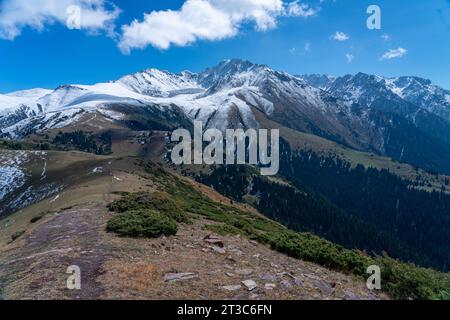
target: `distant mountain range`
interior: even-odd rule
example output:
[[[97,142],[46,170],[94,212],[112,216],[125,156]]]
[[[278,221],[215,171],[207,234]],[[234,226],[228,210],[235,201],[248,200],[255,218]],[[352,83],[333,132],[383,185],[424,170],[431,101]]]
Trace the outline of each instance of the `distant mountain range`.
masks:
[[[125,162],[108,174],[106,181],[122,181],[116,172],[150,160],[158,162],[164,167],[208,185],[234,201],[246,203],[268,217],[294,230],[310,232],[347,248],[378,254],[386,252],[392,257],[445,271],[449,270],[450,208],[450,92],[433,84],[428,80],[415,77],[386,78],[362,73],[340,77],[321,75],[293,75],[273,70],[267,66],[236,59],[225,61],[200,73],[182,72],[178,74],[152,69],[125,76],[115,81],[90,85],[63,85],[54,90],[36,89],[0,95],[0,132],[2,155],[3,181],[0,185],[0,215],[10,215],[34,203],[58,201],[61,193],[77,183],[92,179],[116,161]],[[274,179],[264,179],[246,167],[203,167],[175,166],[165,157],[173,146],[167,136],[174,129],[182,127],[192,130],[193,120],[204,121],[204,128],[280,128],[280,172]],[[62,171],[60,165],[67,158],[76,162]],[[71,154],[74,150],[83,151],[79,155]]]
[[[130,126],[144,127],[150,124],[167,129],[189,124],[194,120],[204,121],[206,128],[257,128],[262,126],[260,119],[261,115],[284,126],[303,132],[314,134],[354,149],[388,156],[429,170],[450,173],[450,142],[447,138],[450,133],[450,92],[433,84],[429,80],[413,77],[388,78],[360,73],[341,77],[334,77],[323,75],[307,75],[295,76],[246,61],[235,59],[223,61],[218,65],[199,73],[184,72],[177,74],[151,69],[128,75],[116,81],[91,85],[65,85],[52,90],[36,89],[0,95],[0,135],[7,138],[20,138],[35,132],[69,126],[81,121],[86,114],[98,114],[112,121],[121,121]]]

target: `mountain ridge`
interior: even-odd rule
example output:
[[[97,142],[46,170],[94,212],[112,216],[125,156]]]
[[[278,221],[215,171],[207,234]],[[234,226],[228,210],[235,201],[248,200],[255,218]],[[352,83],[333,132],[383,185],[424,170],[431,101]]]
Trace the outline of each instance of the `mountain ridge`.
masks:
[[[434,171],[450,172],[450,159],[446,156],[450,151],[450,143],[446,138],[450,131],[450,91],[432,84],[429,80],[416,77],[387,78],[361,73],[339,77],[314,75],[308,76],[296,76],[274,70],[265,65],[238,59],[228,59],[200,73],[186,71],[176,74],[151,68],[129,75],[124,76],[115,81],[90,85],[63,85],[50,92],[37,90],[45,96],[35,93],[31,99],[32,91],[22,91],[22,103],[10,104],[11,94],[0,96],[0,138],[20,138],[34,132],[62,128],[74,124],[88,114],[99,114],[113,122],[129,118],[130,107],[137,114],[151,110],[150,115],[161,119],[166,117],[185,118],[189,121],[203,121],[205,129],[216,128],[223,131],[228,128],[261,128],[253,109],[257,109],[273,120],[292,129],[317,135],[354,149],[386,156]],[[424,156],[414,147],[412,139],[422,141],[428,148]],[[180,121],[176,121],[171,126],[176,129]],[[7,112],[1,113],[1,107]],[[421,85],[422,91],[416,89]],[[409,132],[407,136],[401,132]]]

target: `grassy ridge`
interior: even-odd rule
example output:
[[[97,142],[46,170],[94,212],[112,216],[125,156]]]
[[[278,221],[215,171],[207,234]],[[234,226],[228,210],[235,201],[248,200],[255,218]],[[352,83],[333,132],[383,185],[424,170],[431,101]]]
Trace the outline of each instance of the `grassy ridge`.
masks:
[[[417,268],[416,266],[399,262],[388,257],[371,257],[355,250],[350,250],[311,234],[294,232],[273,221],[254,213],[239,210],[234,207],[212,201],[188,184],[158,168],[147,166],[147,171],[152,174],[152,179],[158,181],[161,186],[161,191],[151,195],[139,194],[130,194],[111,204],[109,209],[122,213],[122,220],[139,224],[132,227],[141,230],[138,236],[145,234],[142,228],[155,228],[147,224],[139,225],[140,221],[144,219],[138,215],[145,215],[149,212],[157,212],[176,222],[187,222],[199,216],[218,223],[207,227],[212,231],[223,234],[239,234],[268,245],[274,250],[302,260],[313,262],[334,270],[352,273],[358,276],[366,278],[367,267],[371,265],[379,265],[382,271],[382,288],[393,297],[399,299],[450,299],[450,275],[437,272],[430,269]],[[116,216],[111,221],[115,222]]]

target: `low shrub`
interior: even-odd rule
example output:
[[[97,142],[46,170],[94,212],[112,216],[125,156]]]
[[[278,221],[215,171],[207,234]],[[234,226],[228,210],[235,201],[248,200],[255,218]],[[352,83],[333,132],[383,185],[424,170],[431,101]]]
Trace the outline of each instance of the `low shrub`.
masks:
[[[207,225],[203,228],[206,230],[208,230],[222,236],[231,235],[235,235],[242,234],[241,230],[238,229],[232,226],[221,224],[217,225]]]
[[[15,232],[12,236],[11,234],[11,240],[14,241],[21,237],[24,233],[25,235],[25,231],[23,230]]]
[[[140,209],[118,214],[108,221],[107,228],[108,231],[116,233],[121,236],[138,237],[145,237],[156,238],[163,235],[168,236],[177,234],[178,229],[176,221],[165,215],[156,211],[147,209]]]
[[[108,208],[112,211],[119,213],[123,213],[128,211],[146,209],[157,211],[169,216],[177,222],[182,223],[189,223],[190,221],[187,215],[168,195],[161,192],[150,193],[140,192],[141,193],[126,194],[122,199],[115,201],[108,205]]]
[[[395,297],[399,299],[421,299],[444,300],[450,300],[450,275],[441,273],[431,269],[419,268],[412,264],[406,264],[385,256],[386,257],[378,257],[374,263],[380,266],[382,271],[383,281],[382,285],[384,285],[386,291],[390,293]]]

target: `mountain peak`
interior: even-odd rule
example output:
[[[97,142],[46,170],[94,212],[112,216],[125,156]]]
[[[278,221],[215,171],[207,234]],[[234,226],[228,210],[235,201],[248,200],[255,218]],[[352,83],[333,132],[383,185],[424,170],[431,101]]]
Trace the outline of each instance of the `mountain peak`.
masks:
[[[238,59],[234,59],[227,59],[223,60],[217,65],[213,67],[206,69],[202,74],[205,76],[213,74],[219,75],[232,74],[247,71],[255,67],[260,66],[247,60]]]
[[[238,66],[252,66],[257,65],[246,59],[235,58],[231,58],[233,59],[225,59],[220,62],[219,65],[226,65],[231,66],[229,65]]]

